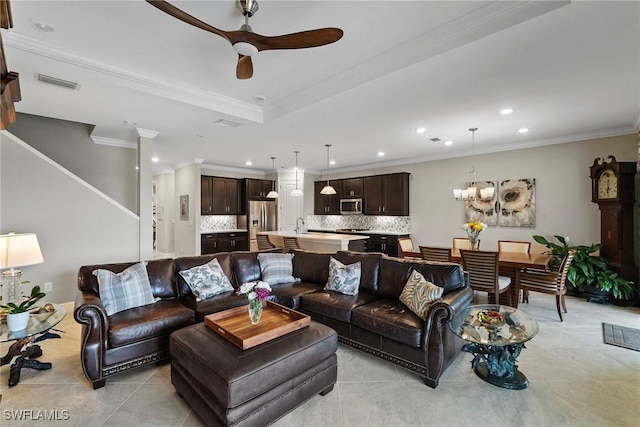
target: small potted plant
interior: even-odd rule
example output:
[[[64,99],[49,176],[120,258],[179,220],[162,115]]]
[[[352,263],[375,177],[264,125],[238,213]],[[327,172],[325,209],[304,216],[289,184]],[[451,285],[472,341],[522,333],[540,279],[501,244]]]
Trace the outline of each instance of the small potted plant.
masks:
[[[29,310],[35,303],[46,295],[46,294],[41,291],[39,286],[34,286],[31,291],[31,294],[18,304],[10,302],[5,305],[0,305],[0,307],[7,310],[7,324],[9,331],[14,332],[26,329],[29,318]]]
[[[602,244],[568,246],[569,237],[554,236],[561,244],[550,242],[542,236],[534,235],[534,240],[550,249],[549,253],[554,256],[555,264],[557,267],[569,250],[575,250],[573,261],[568,270],[567,279],[577,288],[592,296],[600,292],[607,296],[610,292],[616,299],[627,300],[633,296],[634,290],[631,282],[621,277],[609,268],[605,257],[591,255],[602,248]]]

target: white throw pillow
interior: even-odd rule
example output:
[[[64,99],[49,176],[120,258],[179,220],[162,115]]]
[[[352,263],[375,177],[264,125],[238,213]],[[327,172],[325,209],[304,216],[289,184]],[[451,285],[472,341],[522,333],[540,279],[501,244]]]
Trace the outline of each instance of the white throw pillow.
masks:
[[[426,320],[429,304],[443,296],[444,288],[439,287],[428,281],[417,271],[413,270],[403,289],[399,299],[402,303],[406,305],[409,309],[423,320]]]
[[[180,271],[179,273],[185,280],[198,302],[226,292],[233,291],[234,289],[216,258],[206,264],[193,267],[187,270]]]
[[[96,269],[91,273],[97,277],[99,287],[100,297],[108,315],[111,315],[129,309],[155,303],[146,267],[146,263],[137,263],[117,274],[105,269]]]
[[[292,261],[294,254],[290,253],[283,254],[273,253],[261,253],[256,256],[260,265],[262,280],[272,285],[283,283],[292,283],[296,281],[292,274],[293,274],[293,268]]]
[[[358,294],[359,286],[361,275],[361,262],[359,261],[353,264],[345,265],[331,256],[329,264],[329,278],[324,290],[330,290],[353,296]]]

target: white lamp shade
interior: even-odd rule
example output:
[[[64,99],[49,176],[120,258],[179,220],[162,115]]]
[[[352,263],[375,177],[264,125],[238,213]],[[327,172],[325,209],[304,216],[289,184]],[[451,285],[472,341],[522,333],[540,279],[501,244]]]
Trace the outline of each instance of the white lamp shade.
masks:
[[[333,195],[337,194],[335,189],[331,186],[329,185],[325,185],[320,192],[320,194],[327,195]]]
[[[489,199],[493,198],[494,194],[494,188],[492,187],[488,187],[480,189],[481,198],[485,199]]]
[[[477,197],[476,196],[477,192],[477,188],[472,186],[471,186],[467,188],[468,193],[468,197],[471,198]]]
[[[462,194],[462,190],[460,189],[453,189],[453,194],[456,199],[460,199]]]
[[[279,194],[274,190],[271,190],[266,196],[266,198],[279,198]]]
[[[467,200],[469,197],[469,195],[468,190],[461,190],[461,197],[463,200]]]
[[[303,196],[303,192],[299,189],[297,188],[293,190],[290,195],[293,197],[299,197]]]
[[[9,235],[0,235],[0,268],[12,268],[37,264],[43,262],[43,257],[38,242],[37,237],[34,233],[18,234],[10,233]]]

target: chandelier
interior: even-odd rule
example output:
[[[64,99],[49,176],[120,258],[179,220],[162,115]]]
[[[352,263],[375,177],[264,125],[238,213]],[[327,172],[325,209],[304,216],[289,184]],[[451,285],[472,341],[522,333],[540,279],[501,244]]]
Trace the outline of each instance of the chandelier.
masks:
[[[476,179],[477,171],[474,164],[469,174],[471,175],[469,188],[463,189],[458,189],[460,188],[453,189],[453,194],[456,200],[461,201],[480,199],[478,200],[491,200],[494,196],[494,187],[489,187],[478,189],[477,186],[477,181]],[[472,156],[475,156],[475,132],[479,128],[470,128],[469,130],[472,134]]]

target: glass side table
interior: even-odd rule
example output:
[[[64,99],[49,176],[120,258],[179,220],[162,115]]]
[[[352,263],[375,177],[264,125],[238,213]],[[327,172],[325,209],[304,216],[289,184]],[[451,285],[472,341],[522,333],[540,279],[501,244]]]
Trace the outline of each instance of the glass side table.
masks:
[[[55,310],[49,315],[44,316],[40,315],[30,314],[28,325],[24,330],[15,332],[9,332],[5,318],[0,323],[0,342],[4,342],[17,341],[10,346],[8,351],[0,360],[0,366],[11,364],[8,384],[10,387],[16,385],[20,379],[20,372],[22,368],[29,368],[39,370],[43,370],[50,369],[52,365],[48,362],[41,362],[36,359],[42,355],[42,351],[39,345],[34,343],[50,338],[60,338],[60,335],[49,332],[53,327],[63,320],[66,315],[66,310],[59,304],[52,304]]]
[[[458,313],[450,323],[450,327],[453,332],[467,342],[461,350],[473,354],[472,367],[477,375],[484,380],[499,387],[518,390],[528,387],[528,380],[524,374],[518,370],[516,362],[519,355],[526,342],[535,337],[539,330],[538,323],[525,313],[509,306],[495,305],[476,305],[470,306]]]

